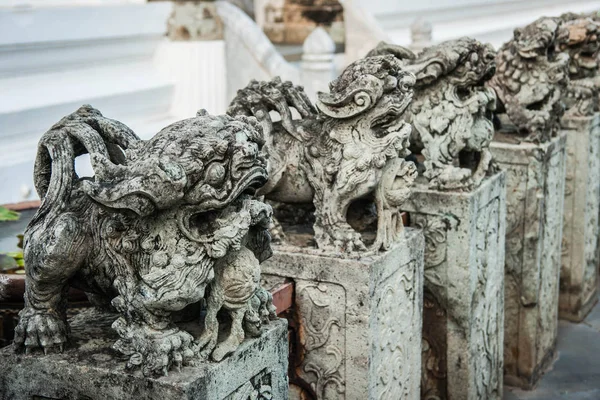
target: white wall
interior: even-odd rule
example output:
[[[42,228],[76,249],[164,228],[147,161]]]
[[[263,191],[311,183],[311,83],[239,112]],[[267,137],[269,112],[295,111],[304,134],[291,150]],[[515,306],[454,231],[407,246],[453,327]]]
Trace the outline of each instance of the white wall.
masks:
[[[568,11],[579,12],[586,12],[600,9],[600,1],[586,0],[573,1],[563,0],[418,0],[352,0],[371,12],[393,41],[399,44],[406,45],[410,43],[409,27],[412,22],[420,17],[432,23],[433,27],[433,41],[438,42],[464,36],[470,36],[493,44],[496,48],[512,37],[512,33],[515,27],[525,25],[541,16],[556,16]]]
[[[38,139],[51,125],[83,104],[88,103],[101,110],[106,116],[122,120],[142,136],[148,136],[169,122],[168,115],[174,84],[159,73],[153,59],[156,48],[163,38],[171,8],[169,3],[134,4],[140,1],[78,1],[87,5],[66,5],[67,1],[18,1],[0,2],[0,110],[0,204],[36,198],[32,183],[32,168]]]

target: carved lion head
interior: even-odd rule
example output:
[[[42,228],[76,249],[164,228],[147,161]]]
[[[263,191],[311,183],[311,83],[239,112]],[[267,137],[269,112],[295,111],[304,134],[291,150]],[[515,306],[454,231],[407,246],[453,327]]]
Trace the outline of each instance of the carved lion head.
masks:
[[[349,65],[338,78],[329,84],[330,93],[318,93],[317,108],[326,115],[335,119],[344,119],[359,118],[363,120],[367,120],[376,137],[383,137],[396,130],[400,117],[412,100],[415,79],[414,75],[402,69],[401,63],[393,55],[384,55],[364,58]]]
[[[557,18],[542,17],[523,28],[516,28],[514,31],[514,36],[512,41],[512,45],[517,53],[525,59],[535,58],[539,56],[547,57],[551,60],[558,44],[562,42],[567,38],[568,34]]]
[[[569,13],[561,16],[564,27],[568,33],[568,38],[559,44],[559,49],[570,54],[569,73],[571,79],[577,79],[593,77],[598,69],[598,53],[600,49],[600,23],[590,18],[575,14]]]

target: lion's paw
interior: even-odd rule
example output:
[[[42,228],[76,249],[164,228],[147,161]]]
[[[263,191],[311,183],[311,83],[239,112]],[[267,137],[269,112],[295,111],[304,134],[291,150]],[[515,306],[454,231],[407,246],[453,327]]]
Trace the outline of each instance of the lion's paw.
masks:
[[[35,312],[31,313],[26,309],[21,312],[19,324],[15,329],[15,336],[14,341],[18,350],[24,346],[27,353],[36,348],[41,348],[45,354],[51,351],[56,350],[62,352],[68,339],[68,326],[65,320],[59,316],[56,312],[52,311]]]
[[[334,227],[326,228],[323,233],[324,240],[317,240],[318,243],[325,243],[325,246],[336,252],[349,253],[368,250],[362,240],[361,234],[353,230],[350,226],[344,227],[332,226]]]
[[[193,338],[188,332],[173,328],[162,331],[158,331],[148,327],[140,326],[128,329],[137,331],[126,339],[120,339],[112,346],[118,351],[130,357],[127,363],[127,369],[141,367],[144,376],[168,375],[168,371],[172,368],[180,370],[182,366],[193,365],[194,360],[197,356],[198,350]],[[119,326],[122,322],[116,323],[112,326],[118,331],[126,327]]]

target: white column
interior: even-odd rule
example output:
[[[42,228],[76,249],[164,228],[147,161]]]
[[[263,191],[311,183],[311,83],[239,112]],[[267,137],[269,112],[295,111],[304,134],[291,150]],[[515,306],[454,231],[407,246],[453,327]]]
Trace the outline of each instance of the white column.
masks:
[[[301,69],[301,81],[309,97],[314,101],[317,91],[328,91],[328,85],[335,77],[335,66],[334,61],[335,43],[323,28],[318,27],[308,36],[304,42]]]

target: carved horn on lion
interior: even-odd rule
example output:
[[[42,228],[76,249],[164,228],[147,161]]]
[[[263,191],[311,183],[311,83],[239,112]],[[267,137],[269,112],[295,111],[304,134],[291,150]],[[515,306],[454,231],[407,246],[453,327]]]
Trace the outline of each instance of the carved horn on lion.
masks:
[[[318,99],[316,103],[318,109],[325,114],[333,118],[349,118],[361,113],[374,105],[383,94],[384,81],[372,75],[364,75],[354,80],[342,90],[331,93],[327,93],[319,92],[317,95]]]

